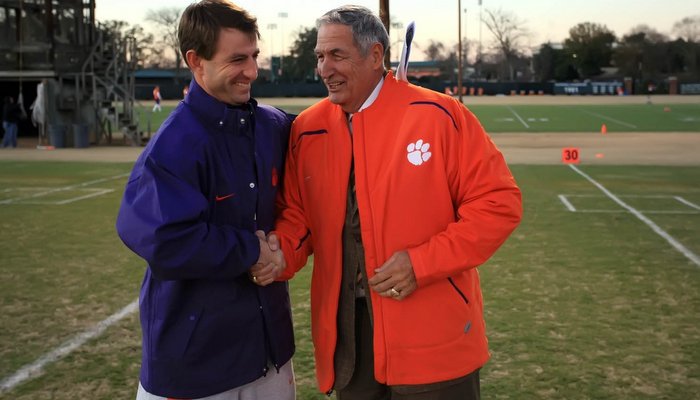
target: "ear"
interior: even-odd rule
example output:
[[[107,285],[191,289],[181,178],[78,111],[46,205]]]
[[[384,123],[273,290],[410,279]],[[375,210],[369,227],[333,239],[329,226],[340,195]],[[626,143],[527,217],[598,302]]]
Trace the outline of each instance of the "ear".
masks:
[[[202,63],[202,58],[193,50],[191,49],[186,52],[185,57],[189,66],[193,73],[201,73],[201,69],[203,68]]]
[[[384,50],[383,46],[379,43],[374,43],[370,49],[370,55],[372,63],[375,68],[382,68],[384,63]]]

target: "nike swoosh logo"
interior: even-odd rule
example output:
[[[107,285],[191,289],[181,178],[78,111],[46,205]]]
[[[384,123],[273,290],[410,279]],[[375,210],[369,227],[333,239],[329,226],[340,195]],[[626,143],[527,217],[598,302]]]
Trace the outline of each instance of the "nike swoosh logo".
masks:
[[[236,194],[232,193],[227,195],[221,196],[216,195],[215,199],[217,202],[222,201],[226,199],[234,196]]]

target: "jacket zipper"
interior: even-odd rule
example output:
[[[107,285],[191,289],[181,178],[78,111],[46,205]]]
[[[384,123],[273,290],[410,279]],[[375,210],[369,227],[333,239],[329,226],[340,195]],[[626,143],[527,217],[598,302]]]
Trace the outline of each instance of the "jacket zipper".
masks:
[[[448,280],[453,287],[464,301],[466,303],[464,304],[469,304],[469,302],[467,298],[461,290],[460,290],[451,277],[449,277]]]

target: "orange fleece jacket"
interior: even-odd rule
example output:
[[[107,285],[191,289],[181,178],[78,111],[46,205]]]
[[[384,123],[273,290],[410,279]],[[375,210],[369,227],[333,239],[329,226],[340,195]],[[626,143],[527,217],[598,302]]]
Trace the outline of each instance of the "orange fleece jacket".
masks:
[[[283,188],[278,203],[280,213],[276,227],[288,265],[284,279],[288,279],[305,264],[308,256],[314,254],[311,294],[312,333],[319,389],[324,392],[331,390],[334,382],[334,354],[337,338],[337,308],[341,283],[342,255],[341,233],[343,228],[351,158],[354,157],[357,197],[367,273],[369,277],[396,251],[408,250],[418,284],[418,289],[402,301],[381,297],[371,291],[374,322],[375,379],[389,385],[424,384],[461,377],[483,366],[489,357],[483,314],[483,303],[477,267],[489,258],[517,226],[521,218],[521,194],[502,156],[473,114],[451,97],[399,81],[389,72],[377,99],[371,106],[353,115],[353,136],[351,140],[344,111],[325,99],[301,113],[293,124]]]

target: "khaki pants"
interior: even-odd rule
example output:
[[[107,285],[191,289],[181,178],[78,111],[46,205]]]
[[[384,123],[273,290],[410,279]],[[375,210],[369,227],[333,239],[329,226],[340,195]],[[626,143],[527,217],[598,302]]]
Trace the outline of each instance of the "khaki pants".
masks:
[[[273,366],[266,375],[252,382],[225,392],[202,398],[195,400],[251,400],[264,399],[287,400],[295,400],[295,382],[292,362],[291,360],[281,367],[278,374]],[[139,384],[136,400],[166,400],[169,398],[154,395],[147,392],[139,382]]]

